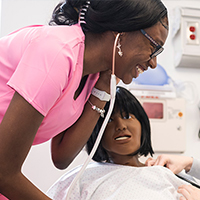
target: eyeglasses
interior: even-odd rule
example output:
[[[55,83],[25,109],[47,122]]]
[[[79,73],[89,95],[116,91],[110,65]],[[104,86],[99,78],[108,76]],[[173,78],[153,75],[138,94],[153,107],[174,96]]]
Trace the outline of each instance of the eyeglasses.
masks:
[[[151,59],[159,55],[164,49],[161,45],[160,45],[151,37],[142,29],[140,29],[141,33],[149,40],[154,44],[156,48],[155,49],[155,50],[150,56]]]

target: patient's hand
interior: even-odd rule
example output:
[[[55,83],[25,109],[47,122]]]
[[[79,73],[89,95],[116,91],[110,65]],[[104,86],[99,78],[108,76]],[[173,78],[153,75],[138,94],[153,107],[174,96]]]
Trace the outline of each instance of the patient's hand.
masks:
[[[197,188],[191,185],[183,185],[178,188],[178,193],[182,194],[184,196],[179,198],[181,199],[179,200],[200,200],[200,189]]]
[[[193,162],[193,158],[184,156],[172,155],[166,154],[162,154],[157,157],[157,159],[149,158],[146,160],[145,165],[148,166],[154,166],[156,165],[165,166],[171,170],[174,174],[181,172],[184,168],[187,173],[189,171],[191,167]]]

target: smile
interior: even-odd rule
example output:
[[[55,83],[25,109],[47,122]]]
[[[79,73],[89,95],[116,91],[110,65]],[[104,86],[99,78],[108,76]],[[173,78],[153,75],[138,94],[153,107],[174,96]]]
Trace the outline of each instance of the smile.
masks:
[[[137,65],[136,68],[139,74],[141,74],[145,71],[144,70],[141,66]]]
[[[116,137],[115,140],[119,141],[120,140],[125,140],[130,138],[130,136],[118,136],[120,137]]]

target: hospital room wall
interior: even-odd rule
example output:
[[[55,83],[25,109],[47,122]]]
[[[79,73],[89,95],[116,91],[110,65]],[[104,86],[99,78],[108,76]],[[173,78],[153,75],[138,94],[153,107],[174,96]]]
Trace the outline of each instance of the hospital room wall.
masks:
[[[47,24],[54,6],[60,1],[57,0],[0,0],[0,8],[2,8],[0,14],[0,35],[1,37],[16,29],[27,25],[36,24]],[[53,166],[50,155],[50,142],[46,142],[46,143],[39,145],[33,147],[30,152],[23,167],[23,171],[26,176],[36,185],[45,192],[61,175],[67,171],[67,170],[62,171],[58,170]],[[195,85],[197,89],[196,92],[200,97],[200,69],[196,68],[174,68],[174,56],[172,39],[170,33],[165,45],[165,50],[158,58],[158,63],[162,65],[165,69],[170,77],[174,80],[182,82],[187,81],[192,81]],[[198,133],[200,125],[199,112],[197,103],[193,104],[189,102],[186,105],[186,151],[182,154],[186,155],[190,155],[196,157],[200,159],[200,140],[198,137]],[[176,6],[186,6],[190,7],[192,6],[200,8],[200,0],[193,1],[193,0],[184,1],[178,0],[163,0],[164,4],[168,7],[170,19],[172,10]],[[74,166],[83,162],[86,157],[85,151],[81,153],[72,164],[70,167],[70,169]],[[172,140],[174,139],[170,138]]]

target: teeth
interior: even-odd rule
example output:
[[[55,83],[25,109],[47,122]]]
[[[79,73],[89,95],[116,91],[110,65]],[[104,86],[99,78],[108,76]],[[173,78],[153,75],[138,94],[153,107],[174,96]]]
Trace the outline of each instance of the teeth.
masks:
[[[137,65],[136,68],[140,75],[141,73],[142,75],[143,71],[142,69],[140,69]]]
[[[130,138],[127,136],[122,136],[124,137],[119,137],[114,140],[124,140]]]

